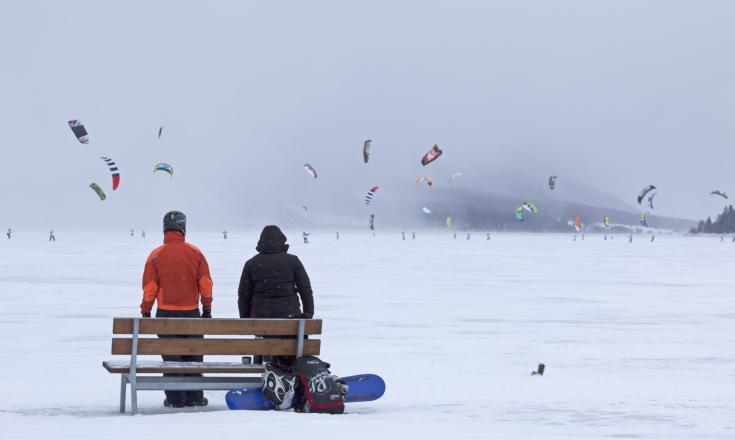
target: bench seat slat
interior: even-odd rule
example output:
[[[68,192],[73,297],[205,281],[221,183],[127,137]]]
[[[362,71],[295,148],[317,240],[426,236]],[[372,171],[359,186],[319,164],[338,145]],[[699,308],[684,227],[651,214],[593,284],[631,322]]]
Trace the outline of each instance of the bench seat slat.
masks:
[[[202,339],[180,338],[161,339],[155,338],[143,338],[138,340],[138,355],[256,355],[279,356],[292,356],[296,353],[297,340],[293,339],[216,339],[212,338]],[[132,339],[126,338],[112,338],[112,355],[130,355],[132,350]],[[320,340],[304,340],[304,355],[320,355]]]
[[[258,364],[250,365],[243,364],[239,362],[178,362],[144,361],[136,363],[136,369],[137,373],[179,373],[183,374],[206,373],[220,373],[261,374],[264,370],[263,366]],[[124,374],[128,374],[130,369],[130,365],[129,361],[123,361],[111,360],[103,362],[103,366],[109,373]]]
[[[139,334],[144,335],[230,335],[249,335],[272,336],[297,335],[298,331],[298,320],[290,319],[221,319],[177,318],[157,318],[151,319],[141,318]],[[133,326],[133,318],[113,318],[113,334],[132,334]],[[318,319],[305,320],[305,335],[312,335],[322,334],[322,320]]]

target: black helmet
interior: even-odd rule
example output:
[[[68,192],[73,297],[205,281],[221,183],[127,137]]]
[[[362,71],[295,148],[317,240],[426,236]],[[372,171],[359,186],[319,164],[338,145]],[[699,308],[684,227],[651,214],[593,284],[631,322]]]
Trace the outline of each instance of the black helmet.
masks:
[[[186,235],[186,215],[179,211],[171,211],[166,213],[163,219],[163,230],[164,232],[172,230],[182,232],[182,234]]]

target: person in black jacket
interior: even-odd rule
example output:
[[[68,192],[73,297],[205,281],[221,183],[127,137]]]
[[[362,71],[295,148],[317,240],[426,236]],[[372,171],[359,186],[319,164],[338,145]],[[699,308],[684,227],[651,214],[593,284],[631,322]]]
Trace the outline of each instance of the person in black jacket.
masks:
[[[240,318],[312,318],[314,313],[313,295],[308,275],[298,257],[287,253],[289,247],[286,243],[287,238],[277,226],[271,225],[263,229],[256,249],[259,253],[245,263],[238,290],[238,305]],[[303,312],[299,303],[300,296]]]

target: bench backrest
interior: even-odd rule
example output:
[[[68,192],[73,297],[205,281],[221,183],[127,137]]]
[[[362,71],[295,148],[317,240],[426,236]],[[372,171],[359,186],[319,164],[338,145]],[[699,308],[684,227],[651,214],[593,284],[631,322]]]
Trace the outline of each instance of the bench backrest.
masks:
[[[132,338],[112,338],[112,355],[250,355],[291,356],[297,354],[298,346],[299,324],[303,323],[302,335],[319,335],[322,331],[322,321],[313,319],[305,320],[281,319],[214,319],[180,318],[113,318],[113,335],[132,335]],[[320,355],[320,341],[316,339],[303,340],[303,355]],[[203,339],[175,337],[179,335],[184,336],[196,335],[215,336],[240,336],[236,338],[207,338]],[[161,339],[154,337],[139,337],[152,335],[165,335],[170,337]],[[241,336],[268,336],[273,338],[245,338]],[[137,350],[133,350],[133,341],[137,341]],[[291,339],[277,339],[278,336],[291,337]]]

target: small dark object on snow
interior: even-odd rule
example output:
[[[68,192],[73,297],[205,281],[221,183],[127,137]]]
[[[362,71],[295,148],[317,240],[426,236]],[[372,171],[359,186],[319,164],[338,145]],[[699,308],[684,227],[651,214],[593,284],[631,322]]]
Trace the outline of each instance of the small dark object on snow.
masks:
[[[537,371],[534,371],[530,374],[533,375],[541,375],[541,377],[544,373],[545,368],[545,364],[541,363],[538,366],[538,367]]]

